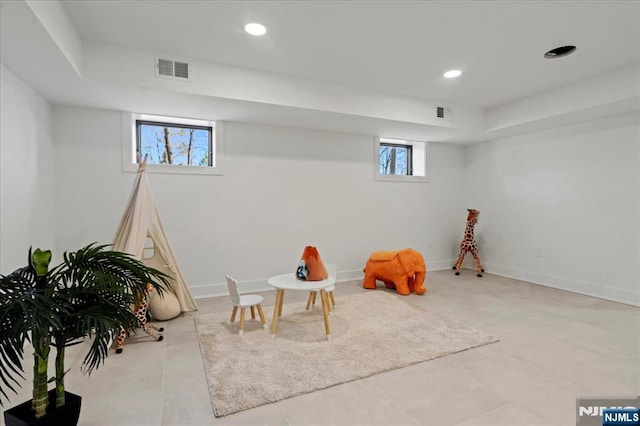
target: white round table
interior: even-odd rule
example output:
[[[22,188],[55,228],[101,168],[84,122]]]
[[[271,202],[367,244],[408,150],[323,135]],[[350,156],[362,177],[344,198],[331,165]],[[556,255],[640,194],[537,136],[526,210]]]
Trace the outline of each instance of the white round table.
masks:
[[[319,281],[305,281],[297,279],[295,272],[275,276],[268,279],[268,284],[277,290],[273,319],[271,325],[271,329],[272,339],[276,336],[278,319],[282,314],[282,308],[285,290],[320,291],[321,296],[325,328],[327,340],[330,340],[330,330],[328,296],[325,289],[335,284],[335,277],[330,276],[326,279]]]

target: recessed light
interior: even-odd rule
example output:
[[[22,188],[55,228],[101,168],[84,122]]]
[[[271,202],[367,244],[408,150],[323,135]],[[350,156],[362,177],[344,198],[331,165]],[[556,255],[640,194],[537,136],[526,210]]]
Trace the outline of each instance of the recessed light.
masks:
[[[551,50],[550,50],[544,54],[544,57],[548,59],[563,57],[573,53],[576,49],[576,46],[570,45],[566,45],[568,46],[563,46],[555,48]]]
[[[256,23],[250,23],[246,25],[245,26],[245,31],[250,34],[256,36],[260,36],[265,34],[266,32],[266,28],[262,24]]]
[[[461,71],[459,70],[449,70],[443,74],[445,78],[455,78],[460,76],[461,75]]]

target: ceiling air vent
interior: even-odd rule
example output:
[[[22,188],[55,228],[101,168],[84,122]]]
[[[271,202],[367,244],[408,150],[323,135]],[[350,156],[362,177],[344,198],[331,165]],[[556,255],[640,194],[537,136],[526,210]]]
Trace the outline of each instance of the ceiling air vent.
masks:
[[[452,114],[452,110],[449,108],[442,107],[438,106],[437,108],[436,106],[436,118],[440,119],[449,120],[451,119]]]
[[[189,79],[189,64],[185,62],[181,62],[175,61],[174,64],[174,77]]]
[[[167,78],[178,80],[189,81],[190,79],[190,70],[189,63],[187,62],[164,58],[156,58],[155,69],[155,73],[156,77]]]

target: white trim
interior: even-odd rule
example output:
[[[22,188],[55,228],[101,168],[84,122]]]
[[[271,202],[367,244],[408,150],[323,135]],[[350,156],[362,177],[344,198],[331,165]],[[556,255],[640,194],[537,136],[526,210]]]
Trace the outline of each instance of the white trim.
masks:
[[[208,120],[161,116],[128,112],[124,111],[122,114],[122,170],[125,172],[138,172],[138,165],[135,161],[136,155],[136,134],[135,123],[137,119],[169,120],[176,123],[183,124],[202,125],[209,126],[214,121]],[[146,169],[148,173],[183,174],[214,175],[219,176],[223,175],[224,149],[224,122],[216,120],[214,129],[215,137],[214,145],[215,167],[148,164]]]
[[[451,270],[457,259],[448,259],[450,260],[445,260],[426,262],[427,270],[427,281],[428,279],[428,275],[429,271],[434,271]]]
[[[194,286],[190,286],[190,292],[195,299],[199,299],[212,297],[229,296],[226,282],[219,283],[213,283]],[[275,289],[267,283],[267,279],[261,279],[263,280],[244,281],[240,283],[242,289],[242,293],[249,293],[271,291]],[[339,271],[337,274],[336,284],[357,280],[361,280],[365,277],[362,269],[349,270]],[[441,261],[436,261],[427,266],[427,281],[428,279],[428,271],[432,271],[450,269],[453,264],[454,260],[445,260]]]
[[[640,306],[640,292],[628,291],[593,283],[573,280],[561,277],[546,275],[535,272],[491,264],[484,264],[486,272],[489,273],[540,285],[607,300],[635,306]]]
[[[169,117],[160,115],[144,114],[133,114],[136,120],[150,121],[163,122],[167,122],[168,119],[170,123],[180,124],[190,126],[211,127],[215,125],[214,121],[208,120],[197,119],[178,117]]]
[[[398,182],[429,183],[429,175],[430,169],[428,164],[429,160],[428,149],[429,151],[429,143],[425,141],[413,141],[382,137],[374,137],[374,158],[373,162],[374,172],[374,179],[377,181]],[[399,143],[413,146],[413,169],[416,170],[424,169],[424,176],[418,175],[390,175],[380,174],[379,155],[381,142],[388,142]],[[420,154],[421,151],[423,155],[421,159],[417,158],[415,154]],[[417,146],[424,149],[416,149]]]
[[[194,299],[198,299],[214,297],[228,296],[229,294],[226,282],[221,282],[219,283],[213,283],[194,286],[190,286],[190,291]],[[242,294],[268,291],[275,289],[273,287],[269,286],[266,280],[256,280],[254,281],[247,281],[239,282]]]
[[[640,307],[640,293],[612,288],[599,285],[540,274],[534,272],[522,270],[491,264],[485,264],[486,273],[524,281],[535,284],[567,291],[597,298]],[[190,287],[190,291],[195,299],[224,296],[229,294],[225,283],[214,283]],[[242,282],[243,292],[254,292],[273,291],[273,287],[269,286],[266,279]],[[451,270],[456,258],[447,260],[433,261],[427,263],[427,276],[425,284],[428,288],[429,271]],[[363,270],[338,271],[337,283],[363,279]],[[463,269],[476,270],[467,267]]]
[[[213,283],[195,286],[190,286],[190,291],[193,297],[197,299],[212,297],[228,296],[229,294],[226,282],[222,282],[220,283]],[[262,280],[245,281],[239,282],[241,289],[241,293],[249,293],[271,291],[276,290],[267,283],[267,279]],[[358,277],[353,271],[345,271],[340,273],[339,271],[336,283],[351,281],[363,278],[363,274],[361,270]],[[351,278],[350,276],[356,276],[355,278]]]
[[[228,291],[226,282],[222,282],[220,283],[213,283],[194,286],[190,286],[190,290],[194,298],[197,299],[211,297],[228,296]],[[242,293],[270,291],[275,289],[267,283],[267,278],[260,280],[246,281],[240,282],[242,289]],[[355,270],[337,271],[336,283],[351,281],[361,279],[363,278],[363,271],[355,269]]]

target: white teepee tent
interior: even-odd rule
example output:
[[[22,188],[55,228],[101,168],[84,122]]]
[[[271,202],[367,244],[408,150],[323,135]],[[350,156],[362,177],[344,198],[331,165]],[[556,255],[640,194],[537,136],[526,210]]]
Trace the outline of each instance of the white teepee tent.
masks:
[[[128,253],[141,260],[145,265],[158,269],[171,277],[172,288],[164,293],[164,299],[152,296],[149,305],[151,314],[159,320],[171,319],[183,312],[197,310],[197,305],[190,293],[189,289],[171,248],[159,215],[149,184],[146,171],[146,159],[141,163],[136,177],[131,195],[117,231],[114,243],[114,250]],[[153,255],[147,255],[152,251]]]

